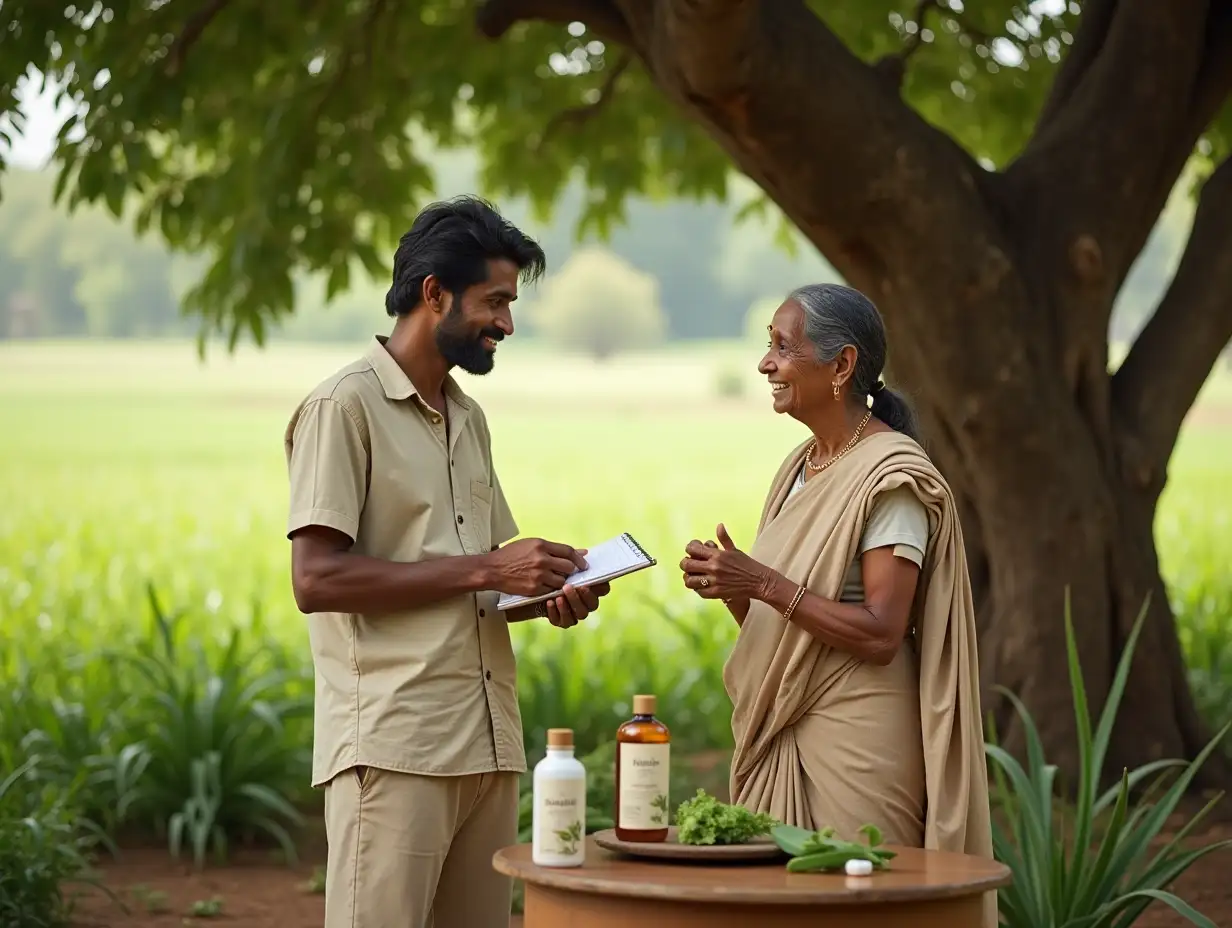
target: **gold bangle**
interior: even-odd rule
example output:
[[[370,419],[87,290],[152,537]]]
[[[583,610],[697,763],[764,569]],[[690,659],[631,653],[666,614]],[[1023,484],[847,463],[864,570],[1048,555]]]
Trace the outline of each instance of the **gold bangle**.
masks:
[[[801,584],[797,590],[795,595],[789,606],[782,616],[789,622],[791,617],[802,598],[805,592],[805,587]]]

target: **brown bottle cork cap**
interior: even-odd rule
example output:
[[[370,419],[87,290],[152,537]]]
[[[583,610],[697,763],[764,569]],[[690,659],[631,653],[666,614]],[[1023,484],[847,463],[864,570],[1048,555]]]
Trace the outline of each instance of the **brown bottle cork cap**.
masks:
[[[551,747],[572,747],[574,743],[572,730],[567,728],[553,728],[548,730],[547,735],[547,745]]]
[[[635,695],[633,698],[633,710],[635,715],[653,715],[656,710],[656,696],[652,695]]]

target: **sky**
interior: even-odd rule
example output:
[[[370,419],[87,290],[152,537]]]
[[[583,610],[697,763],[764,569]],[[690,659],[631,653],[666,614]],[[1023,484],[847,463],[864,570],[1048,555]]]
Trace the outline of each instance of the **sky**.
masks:
[[[0,139],[0,149],[9,163],[22,168],[37,169],[44,165],[52,152],[57,132],[71,112],[71,107],[66,104],[56,107],[53,88],[49,88],[41,95],[32,92],[35,85],[27,81],[25,93],[19,92],[26,121],[25,129],[14,145],[8,146]]]

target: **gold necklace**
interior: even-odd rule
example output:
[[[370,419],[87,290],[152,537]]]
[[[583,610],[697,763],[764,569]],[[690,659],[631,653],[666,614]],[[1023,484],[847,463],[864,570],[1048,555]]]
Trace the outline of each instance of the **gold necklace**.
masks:
[[[848,443],[837,453],[821,464],[815,464],[812,459],[817,446],[816,438],[811,442],[806,454],[806,466],[815,473],[823,470],[830,466],[851,450],[858,441],[864,428],[872,416],[870,409],[860,422]]]

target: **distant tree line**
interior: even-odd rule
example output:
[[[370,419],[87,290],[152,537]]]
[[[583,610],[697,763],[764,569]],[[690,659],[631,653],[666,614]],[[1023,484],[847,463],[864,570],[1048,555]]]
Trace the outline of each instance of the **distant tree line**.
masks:
[[[681,339],[747,337],[760,330],[759,317],[791,288],[805,282],[840,278],[811,247],[791,239],[770,219],[737,216],[753,195],[753,187],[738,183],[729,203],[631,200],[623,224],[611,226],[603,243],[577,241],[573,229],[584,205],[582,188],[571,189],[547,222],[521,201],[498,203],[505,214],[537,235],[550,256],[550,277],[523,297],[520,324],[563,345],[601,357],[666,338]],[[99,208],[83,208],[72,214],[52,204],[53,173],[15,171],[5,177],[0,204],[0,338],[135,338],[186,337],[195,334],[198,322],[180,312],[180,297],[205,266],[203,258],[170,253],[155,235],[140,236]],[[271,333],[272,339],[356,342],[387,326],[383,308],[385,279],[374,280],[357,266],[344,289],[327,304],[323,279],[296,279],[296,314]],[[1113,322],[1114,340],[1132,335],[1168,279],[1189,227],[1183,204],[1165,215],[1134,272]],[[466,152],[436,160],[441,197],[474,189],[474,168]]]

